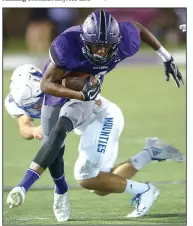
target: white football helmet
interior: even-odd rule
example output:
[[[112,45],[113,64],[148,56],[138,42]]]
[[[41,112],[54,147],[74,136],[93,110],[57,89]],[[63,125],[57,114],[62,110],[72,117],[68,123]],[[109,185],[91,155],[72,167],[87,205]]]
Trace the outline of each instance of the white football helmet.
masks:
[[[23,109],[29,116],[35,118],[39,118],[41,114],[41,109],[43,101],[44,94],[42,92],[40,88],[40,82],[42,77],[42,73],[38,68],[33,65],[29,64],[25,64],[16,68],[13,73],[11,78],[10,85],[11,94],[14,101],[18,106],[19,107]]]

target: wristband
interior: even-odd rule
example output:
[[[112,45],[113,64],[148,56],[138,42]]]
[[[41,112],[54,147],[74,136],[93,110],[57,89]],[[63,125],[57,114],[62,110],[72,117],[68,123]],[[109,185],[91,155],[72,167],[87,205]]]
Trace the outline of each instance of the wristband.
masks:
[[[161,60],[162,58],[163,62],[167,62],[167,61],[171,60],[172,57],[170,53],[162,46],[155,52],[161,57]]]

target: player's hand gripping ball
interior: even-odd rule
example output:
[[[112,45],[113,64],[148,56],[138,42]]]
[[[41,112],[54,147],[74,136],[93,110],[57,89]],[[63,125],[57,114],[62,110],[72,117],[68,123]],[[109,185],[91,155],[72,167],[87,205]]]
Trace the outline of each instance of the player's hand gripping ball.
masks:
[[[67,72],[65,75],[63,83],[64,86],[68,88],[76,91],[80,91],[82,95],[82,100],[84,101],[88,101],[96,99],[97,96],[100,92],[100,80],[95,78],[96,77],[87,73],[81,72]]]
[[[82,91],[84,87],[84,86],[88,80],[90,75],[90,78],[94,86],[97,82],[97,80],[94,76],[84,72],[68,72],[65,74],[64,81],[64,86],[70,89],[77,91]]]

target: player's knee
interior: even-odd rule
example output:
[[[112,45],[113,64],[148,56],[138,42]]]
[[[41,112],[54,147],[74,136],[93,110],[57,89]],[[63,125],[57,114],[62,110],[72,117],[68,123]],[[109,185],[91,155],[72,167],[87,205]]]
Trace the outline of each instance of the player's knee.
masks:
[[[93,193],[99,196],[105,196],[109,194],[109,193],[102,192],[98,191],[94,191]]]
[[[59,138],[63,138],[65,136],[66,132],[69,132],[73,130],[73,125],[70,119],[64,116],[61,116],[58,120],[53,130],[54,130],[54,134],[59,140]]]
[[[81,180],[77,180],[77,181],[81,187],[89,190],[93,190],[95,188],[97,181],[97,175],[96,177],[92,177],[87,179]]]
[[[86,189],[90,189],[90,190],[94,189],[94,186],[97,180],[97,176],[99,175],[91,174],[93,173],[85,175],[81,174],[75,174],[75,178],[81,187],[82,187]]]
[[[95,187],[97,182],[97,177],[93,177],[95,178],[91,178],[84,180],[77,180],[77,181],[81,187],[89,190],[93,190],[93,193],[99,196],[105,196],[109,194],[109,193],[97,191],[92,189],[96,188]]]
[[[90,185],[89,180],[79,180],[77,181],[81,187],[86,189],[90,189]]]
[[[66,121],[69,122],[71,121],[67,118],[63,116],[59,118],[54,128],[55,129],[55,133],[58,135],[61,135],[62,132],[66,130],[65,125]]]

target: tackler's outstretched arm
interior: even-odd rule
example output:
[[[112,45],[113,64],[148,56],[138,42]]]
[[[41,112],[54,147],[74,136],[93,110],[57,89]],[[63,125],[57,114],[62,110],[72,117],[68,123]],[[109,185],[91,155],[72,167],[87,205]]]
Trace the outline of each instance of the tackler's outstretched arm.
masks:
[[[32,118],[27,115],[22,115],[17,118],[17,119],[21,136],[25,139],[30,140],[35,139],[33,138],[41,140],[43,137],[42,133],[41,124],[40,126],[36,126]]]

